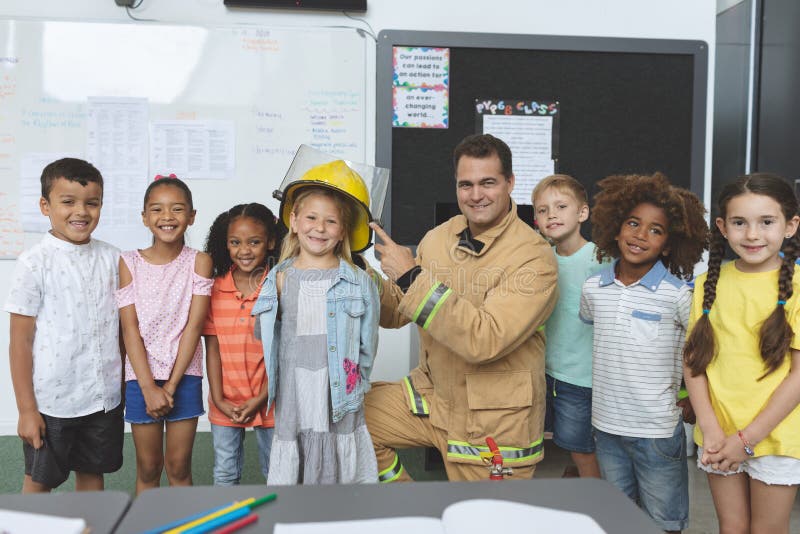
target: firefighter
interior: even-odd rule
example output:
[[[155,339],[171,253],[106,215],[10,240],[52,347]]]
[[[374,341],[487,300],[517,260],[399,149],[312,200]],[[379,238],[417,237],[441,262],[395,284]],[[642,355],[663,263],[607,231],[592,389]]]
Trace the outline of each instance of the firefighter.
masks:
[[[396,454],[396,448],[427,446],[440,450],[449,480],[487,480],[488,472],[479,453],[488,451],[486,437],[493,437],[502,452],[505,466],[513,467],[515,478],[532,478],[536,464],[543,459],[543,431],[545,396],[543,325],[557,300],[557,264],[549,244],[517,216],[517,208],[510,196],[515,182],[508,145],[491,135],[476,135],[465,138],[454,150],[457,201],[461,214],[434,228],[420,242],[415,259],[409,249],[396,244],[376,223],[371,226],[383,243],[375,246],[381,257],[381,268],[390,279],[381,281],[381,327],[398,328],[411,321],[417,324],[420,336],[419,366],[400,382],[375,382],[365,401],[367,423],[375,448],[381,482],[411,480]]]

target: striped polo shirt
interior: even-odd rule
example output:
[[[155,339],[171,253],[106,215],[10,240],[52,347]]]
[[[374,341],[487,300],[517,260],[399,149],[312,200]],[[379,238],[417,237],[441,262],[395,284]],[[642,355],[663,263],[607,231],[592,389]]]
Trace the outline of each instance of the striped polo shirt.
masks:
[[[691,290],[688,284],[672,275],[659,260],[645,276],[627,287],[614,277],[617,261],[586,280],[583,286],[580,309],[580,320],[594,325],[593,344],[593,372],[592,423],[597,429],[611,434],[634,437],[653,438],[671,437],[680,417],[680,410],[676,405],[682,374],[682,351],[691,304]]]
[[[236,289],[232,270],[225,275],[215,279],[212,291],[209,313],[203,329],[203,335],[216,336],[219,344],[222,370],[223,397],[236,406],[256,396],[266,384],[267,379],[263,355],[262,343],[254,335],[254,326],[256,319],[250,313],[259,294],[264,279],[250,295],[245,296]],[[214,404],[209,393],[209,419],[212,424],[241,427],[261,426],[274,427],[274,406],[267,415],[266,406],[248,423],[244,425],[233,424]]]

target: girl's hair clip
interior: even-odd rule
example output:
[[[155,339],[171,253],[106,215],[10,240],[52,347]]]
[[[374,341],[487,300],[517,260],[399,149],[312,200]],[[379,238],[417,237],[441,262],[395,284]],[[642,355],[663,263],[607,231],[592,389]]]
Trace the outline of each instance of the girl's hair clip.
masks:
[[[703,314],[708,315],[710,313],[710,309],[703,309],[702,312]]]
[[[160,180],[163,179],[177,179],[177,176],[173,173],[172,173],[167,176],[161,175],[159,174],[155,176],[154,181]]]
[[[786,301],[784,300],[778,300],[777,303],[779,306],[784,306],[786,303]]]

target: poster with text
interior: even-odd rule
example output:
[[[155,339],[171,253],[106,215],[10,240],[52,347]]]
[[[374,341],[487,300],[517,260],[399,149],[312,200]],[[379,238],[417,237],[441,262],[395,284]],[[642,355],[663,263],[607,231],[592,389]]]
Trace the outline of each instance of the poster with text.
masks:
[[[424,88],[394,87],[393,92],[394,126],[426,128],[446,128],[448,121],[448,92]]]
[[[517,204],[530,204],[532,191],[540,180],[556,172],[558,159],[559,102],[518,99],[486,99],[475,100],[476,123],[478,132],[494,135],[505,142],[512,151],[515,182],[512,197]]]
[[[429,128],[447,128],[449,120],[449,56],[450,52],[448,48],[412,47],[393,47],[393,127]]]

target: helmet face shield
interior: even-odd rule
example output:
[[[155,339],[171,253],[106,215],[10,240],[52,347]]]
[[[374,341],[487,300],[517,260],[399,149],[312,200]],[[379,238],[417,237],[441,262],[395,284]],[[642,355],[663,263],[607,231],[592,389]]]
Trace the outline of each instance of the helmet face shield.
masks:
[[[363,251],[371,245],[372,233],[369,222],[374,220],[380,222],[389,180],[390,170],[342,160],[316,150],[306,145],[301,145],[280,187],[273,195],[281,201],[280,217],[287,229],[297,193],[305,187],[311,186],[324,187],[337,191],[353,201],[356,217],[349,237],[351,250],[355,253]]]

